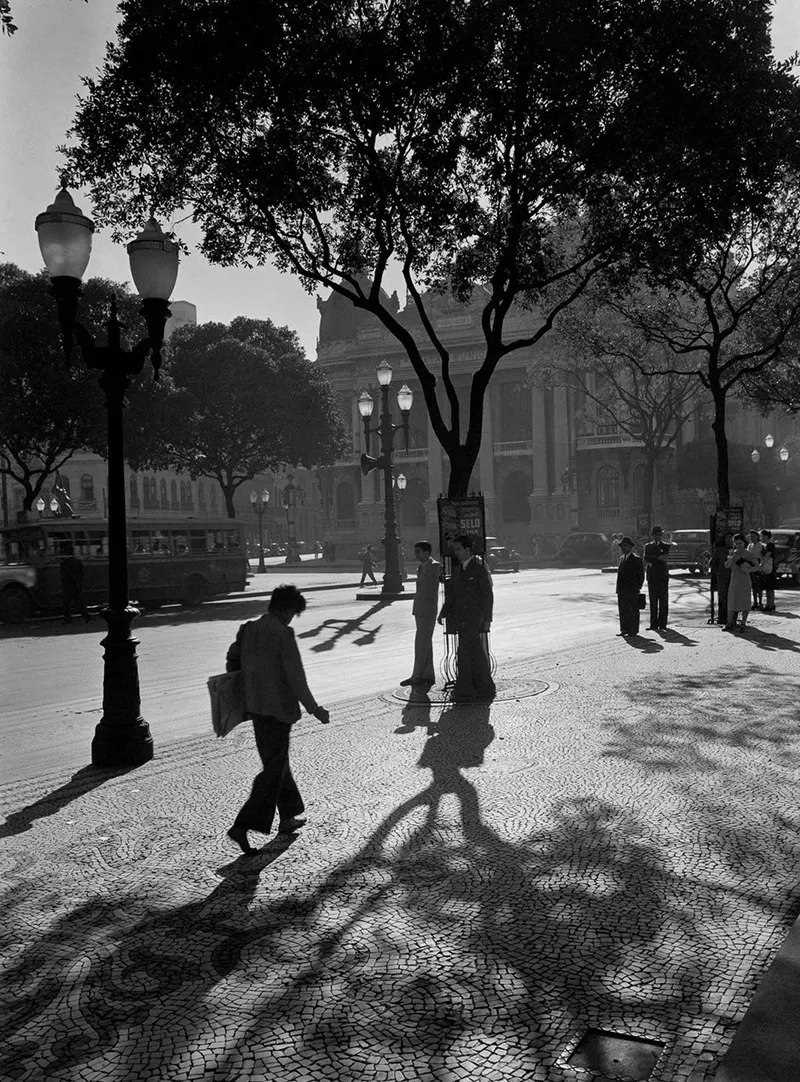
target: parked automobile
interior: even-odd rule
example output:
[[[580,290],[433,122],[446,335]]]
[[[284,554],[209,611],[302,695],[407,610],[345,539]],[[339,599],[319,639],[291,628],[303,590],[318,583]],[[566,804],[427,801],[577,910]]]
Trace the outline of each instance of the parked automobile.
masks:
[[[521,560],[520,554],[512,548],[504,546],[494,546],[488,549],[485,559],[486,565],[490,571],[503,570],[510,570],[515,573],[519,572]]]
[[[609,536],[603,533],[572,532],[565,538],[555,556],[556,561],[566,564],[580,564],[584,563],[607,564],[610,558],[611,544]]]
[[[669,568],[681,568],[688,569],[691,575],[709,575],[711,555],[710,533],[707,529],[681,529],[672,531],[666,538],[672,544],[667,559]]]
[[[772,540],[775,545],[775,562],[778,579],[789,579],[793,585],[800,586],[800,531],[794,528],[783,526],[772,530]]]

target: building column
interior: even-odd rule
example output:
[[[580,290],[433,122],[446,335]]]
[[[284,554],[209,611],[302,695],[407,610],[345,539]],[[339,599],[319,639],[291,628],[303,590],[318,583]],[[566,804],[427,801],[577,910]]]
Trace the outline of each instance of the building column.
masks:
[[[532,466],[533,496],[544,496],[548,495],[547,484],[547,450],[544,389],[538,386],[533,389],[532,396],[532,437],[533,447]]]

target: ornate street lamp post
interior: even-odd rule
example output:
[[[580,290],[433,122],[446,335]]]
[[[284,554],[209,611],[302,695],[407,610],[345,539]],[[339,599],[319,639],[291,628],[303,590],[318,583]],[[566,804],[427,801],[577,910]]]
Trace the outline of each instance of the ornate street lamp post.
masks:
[[[123,427],[124,396],[132,377],[140,373],[149,355],[157,379],[165,326],[170,315],[169,300],[177,278],[178,248],[151,218],[140,235],[127,246],[133,280],[140,295],[148,333],[131,351],[122,350],[115,297],[111,302],[106,345],[99,346],[76,318],[82,277],[90,258],[93,223],[76,207],[69,193],[63,187],[46,211],[37,216],[35,225],[58,311],[66,359],[69,366],[74,339],[78,341],[85,364],[99,373],[98,381],[106,397],[108,436],[108,472],[109,604],[101,613],[109,628],[104,645],[103,715],[97,726],[92,746],[92,764],[101,767],[137,766],[153,757],[153,743],[149,727],[141,715],[136,647],[139,641],[131,636],[131,624],[139,611],[129,604],[126,532]]]
[[[259,554],[258,573],[265,573],[263,523],[263,517],[268,505],[270,496],[269,490],[265,488],[259,496],[255,490],[251,490],[249,498],[254,512],[257,516],[258,521],[259,539]]]
[[[405,448],[409,450],[409,415],[413,402],[413,392],[404,384],[396,396],[402,419],[399,425],[393,425],[389,397],[389,388],[392,377],[392,367],[385,361],[378,367],[377,377],[381,390],[381,413],[378,427],[372,429],[369,423],[374,403],[368,392],[363,392],[358,401],[358,408],[363,421],[366,447],[369,452],[371,435],[378,435],[380,442],[380,457],[374,459],[368,454],[361,455],[361,469],[364,476],[376,468],[382,470],[384,482],[385,528],[385,569],[381,594],[384,598],[403,592],[399,558],[399,550],[393,489],[392,462],[392,446],[395,432],[402,429],[404,434]]]

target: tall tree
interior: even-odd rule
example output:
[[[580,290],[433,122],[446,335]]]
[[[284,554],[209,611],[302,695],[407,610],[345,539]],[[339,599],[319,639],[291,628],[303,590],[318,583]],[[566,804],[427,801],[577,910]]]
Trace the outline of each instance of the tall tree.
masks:
[[[644,287],[615,298],[609,289],[606,305],[633,327],[647,341],[668,351],[671,359],[661,370],[668,373],[697,377],[713,401],[713,430],[717,459],[717,495],[722,507],[730,503],[729,457],[726,427],[727,398],[786,356],[787,344],[796,339],[800,325],[800,186],[794,174],[777,188],[771,200],[761,213],[738,215],[724,238],[706,246],[700,255],[676,265],[670,290]]]
[[[97,216],[121,229],[155,207],[168,218],[189,208],[204,232],[203,251],[213,263],[248,264],[272,261],[298,275],[310,290],[325,285],[378,319],[403,347],[419,379],[435,434],[450,459],[450,493],[465,494],[479,452],[485,393],[499,362],[514,350],[534,346],[598,271],[625,256],[656,265],[694,252],[744,208],[758,207],[779,165],[797,155],[800,89],[789,68],[771,59],[769,0],[724,4],[713,0],[501,0],[216,0],[124,0],[118,38],[79,110],[69,157],[73,182],[90,186]],[[473,368],[465,412],[452,375],[450,352],[425,306],[425,291],[447,291],[466,300],[481,284],[483,357]],[[414,330],[400,320],[382,287],[397,268],[420,320]],[[523,327],[513,318],[520,305],[537,313]]]
[[[266,321],[238,318],[229,325],[211,323],[179,329],[170,340],[163,369],[163,385],[135,405],[128,457],[135,466],[170,467],[219,482],[229,517],[235,517],[234,497],[237,487],[264,471],[288,463],[310,467],[333,462],[344,447],[344,436],[332,386],[318,366],[307,361],[294,332]]]
[[[561,319],[555,331],[547,361],[531,370],[535,379],[561,382],[575,389],[580,402],[578,420],[614,426],[638,445],[644,467],[643,506],[648,521],[652,521],[656,465],[674,448],[683,424],[695,410],[699,387],[691,377],[670,372],[667,351],[648,342],[637,330],[603,307],[602,294],[593,290]]]
[[[24,488],[23,508],[28,513],[45,485],[78,449],[90,449],[103,454],[106,448],[106,417],[103,400],[95,375],[76,358],[68,371],[62,351],[60,330],[47,274],[33,275],[10,263],[0,265],[0,453],[0,470]],[[138,300],[130,295],[125,286],[95,277],[85,282],[79,316],[91,334],[102,336],[112,294],[117,297],[121,321],[127,328],[126,339],[139,323]]]

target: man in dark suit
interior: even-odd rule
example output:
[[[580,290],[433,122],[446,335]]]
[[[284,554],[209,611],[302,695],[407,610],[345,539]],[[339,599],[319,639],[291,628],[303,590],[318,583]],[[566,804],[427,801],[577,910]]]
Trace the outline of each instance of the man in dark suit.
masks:
[[[410,678],[401,682],[401,686],[416,685],[434,685],[435,679],[432,638],[435,628],[439,603],[439,585],[442,565],[431,557],[432,547],[428,541],[419,541],[414,546],[414,554],[419,564],[417,572],[415,596],[412,611],[416,625],[413,672]]]
[[[491,674],[490,663],[483,636],[489,632],[493,613],[493,590],[490,576],[482,562],[472,555],[472,539],[465,534],[452,540],[453,568],[451,577],[445,586],[445,600],[439,615],[439,623],[446,619],[448,631],[458,635],[457,658],[457,676],[452,695],[453,701],[476,701],[494,698],[496,690]]]
[[[646,569],[650,614],[650,630],[667,629],[669,580],[668,556],[670,545],[663,540],[663,532],[661,526],[653,526],[651,533],[653,539],[644,546],[644,562]]]
[[[644,580],[644,566],[641,558],[633,552],[635,542],[628,536],[624,536],[619,543],[622,555],[618,566],[616,588],[620,625],[620,636],[625,637],[633,637],[638,635],[640,621],[639,596]]]

